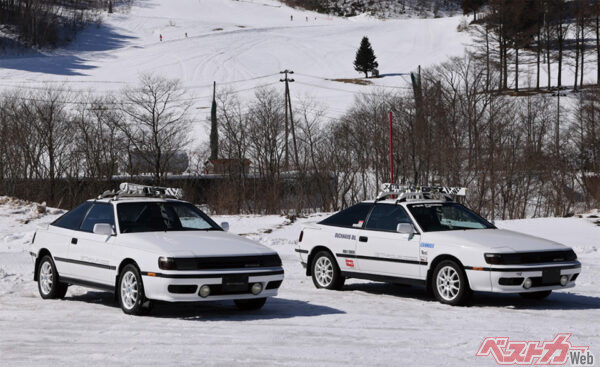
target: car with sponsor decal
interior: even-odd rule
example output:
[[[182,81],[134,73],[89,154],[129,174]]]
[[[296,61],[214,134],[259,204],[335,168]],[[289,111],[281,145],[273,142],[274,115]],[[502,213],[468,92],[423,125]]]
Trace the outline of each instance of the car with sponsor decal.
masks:
[[[153,301],[186,302],[233,300],[240,310],[261,309],[268,297],[276,296],[284,277],[281,259],[276,252],[258,243],[227,232],[229,226],[226,222],[218,225],[207,215],[192,204],[181,200],[181,190],[124,183],[117,192],[107,192],[95,199],[87,201],[60,217],[51,224],[37,230],[33,238],[30,251],[34,261],[34,280],[38,282],[39,293],[43,299],[63,298],[71,284],[112,291],[124,312],[137,315],[149,311]]]
[[[386,184],[377,199],[356,204],[317,223],[309,223],[302,228],[295,251],[299,253],[301,262],[317,288],[341,289],[348,277],[395,283],[423,285],[442,303],[454,305],[465,304],[473,291],[505,293],[517,293],[526,298],[541,299],[550,295],[552,291],[572,288],[581,270],[581,265],[572,249],[556,242],[498,228],[465,206],[453,200],[454,196],[465,196],[466,188],[426,187],[420,188]]]

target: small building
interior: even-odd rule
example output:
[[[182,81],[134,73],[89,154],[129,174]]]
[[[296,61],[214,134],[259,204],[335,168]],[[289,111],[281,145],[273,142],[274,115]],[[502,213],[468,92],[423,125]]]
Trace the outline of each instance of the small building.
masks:
[[[247,159],[238,160],[240,159],[213,159],[205,162],[204,169],[204,174],[213,174],[224,175],[239,174],[240,172],[244,174],[248,174],[250,167],[251,161]]]

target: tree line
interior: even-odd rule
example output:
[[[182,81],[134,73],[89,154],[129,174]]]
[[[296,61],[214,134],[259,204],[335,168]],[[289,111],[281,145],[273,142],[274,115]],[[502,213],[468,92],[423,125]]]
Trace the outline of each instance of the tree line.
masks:
[[[473,23],[471,28],[477,39],[477,55],[485,61],[485,65],[489,75],[496,70],[501,74],[493,85],[488,77],[488,89],[519,91],[524,85],[536,90],[558,88],[571,86],[576,90],[585,84],[584,76],[589,64],[594,62],[597,73],[595,83],[600,85],[600,3],[596,1],[578,0],[489,0],[484,12]],[[468,0],[463,5],[464,11],[475,14],[482,9],[484,2],[479,0]],[[524,80],[523,68],[532,65],[535,71],[531,81]],[[563,76],[568,67],[574,71],[574,77],[567,82]]]
[[[57,47],[63,42],[68,42],[74,39],[75,35],[88,24],[100,22],[100,12],[104,10],[112,12],[113,5],[129,4],[134,0],[0,0],[0,23],[7,34],[14,35],[19,44],[26,47]],[[0,46],[2,41],[0,38]]]
[[[218,158],[227,163],[215,184],[207,187],[202,200],[216,213],[271,213],[339,210],[361,200],[372,198],[381,184],[389,181],[388,112],[393,114],[394,163],[397,182],[410,184],[467,186],[467,204],[488,218],[520,218],[530,216],[564,215],[598,205],[600,170],[600,90],[591,88],[576,95],[573,110],[568,114],[557,106],[556,99],[547,94],[515,97],[495,92],[486,92],[490,82],[499,83],[501,72],[487,73],[484,61],[473,54],[423,70],[415,93],[381,91],[357,95],[353,104],[340,118],[328,116],[327,107],[308,98],[294,104],[293,133],[285,130],[285,103],[281,90],[260,88],[250,100],[225,90],[217,92]],[[43,198],[51,205],[66,207],[77,204],[69,200],[83,184],[94,187],[144,173],[148,181],[159,185],[169,181],[175,154],[184,149],[191,155],[187,175],[206,178],[205,164],[212,154],[209,145],[197,147],[190,137],[193,120],[190,110],[192,100],[178,82],[147,74],[137,85],[112,96],[87,96],[62,86],[26,92],[19,90],[5,92],[0,99],[0,180],[3,195],[23,192],[23,186],[31,185],[29,192]],[[132,157],[143,160],[142,168],[132,162]],[[202,126],[207,134],[211,124],[208,119]],[[286,159],[286,144],[294,147]]]

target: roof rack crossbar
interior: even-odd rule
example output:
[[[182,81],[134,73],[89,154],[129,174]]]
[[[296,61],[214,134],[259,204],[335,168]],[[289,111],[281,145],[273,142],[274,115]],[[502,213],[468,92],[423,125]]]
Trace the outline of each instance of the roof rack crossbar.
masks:
[[[382,190],[378,195],[376,201],[384,200],[392,196],[397,197],[396,202],[400,202],[414,200],[440,200],[453,201],[453,196],[466,196],[466,188],[462,187],[429,186],[415,186],[391,184],[387,183],[382,185]]]
[[[152,186],[129,183],[120,183],[118,191],[113,190],[103,192],[97,199],[108,198],[115,200],[126,197],[147,197],[162,198],[181,199],[183,196],[183,191],[179,188],[173,188],[156,186]]]

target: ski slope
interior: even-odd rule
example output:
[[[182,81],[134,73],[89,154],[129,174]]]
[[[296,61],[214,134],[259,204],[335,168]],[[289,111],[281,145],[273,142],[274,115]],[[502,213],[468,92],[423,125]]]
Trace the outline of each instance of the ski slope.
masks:
[[[238,311],[230,302],[176,305],[157,305],[149,317],[133,317],[123,314],[110,294],[72,286],[64,300],[43,301],[32,279],[32,263],[27,250],[36,225],[51,222],[61,212],[50,209],[48,214],[40,216],[35,213],[35,205],[0,197],[0,356],[5,366],[50,365],[54,366],[165,365],[254,366],[258,365],[313,366],[496,366],[492,358],[474,357],[483,339],[489,336],[506,336],[518,340],[550,340],[558,333],[572,333],[571,342],[575,345],[589,345],[596,357],[600,355],[600,330],[597,324],[600,314],[600,252],[600,228],[586,219],[556,218],[498,222],[498,226],[557,240],[574,247],[584,267],[575,289],[556,293],[543,302],[528,301],[514,295],[476,294],[470,307],[453,307],[440,304],[428,297],[423,289],[350,280],[342,292],[317,290],[304,274],[293,248],[302,223],[324,217],[318,215],[292,223],[280,216],[216,216],[216,221],[229,220],[233,232],[255,239],[279,252],[287,274],[279,296],[269,300],[263,310],[247,313]]]
[[[295,71],[292,97],[296,100],[310,98],[322,103],[330,117],[337,117],[351,104],[355,94],[383,89],[401,91],[409,87],[407,74],[417,69],[418,65],[427,66],[442,62],[451,56],[462,55],[470,37],[455,30],[461,18],[381,20],[365,16],[341,18],[290,8],[272,0],[137,0],[129,12],[106,14],[100,27],[90,26],[69,46],[63,49],[0,57],[0,89],[19,87],[23,89],[37,89],[46,85],[65,85],[82,92],[89,91],[95,94],[113,93],[128,85],[135,84],[140,74],[149,73],[180,79],[196,100],[195,105],[198,119],[203,119],[210,102],[213,80],[218,83],[219,90],[241,91],[242,96],[251,96],[258,87],[283,88],[279,73],[283,68]],[[353,68],[354,57],[363,35],[370,38],[379,61],[382,78],[373,81],[373,85],[367,86],[331,81],[336,78],[362,78]],[[163,43],[158,39],[162,33]]]

